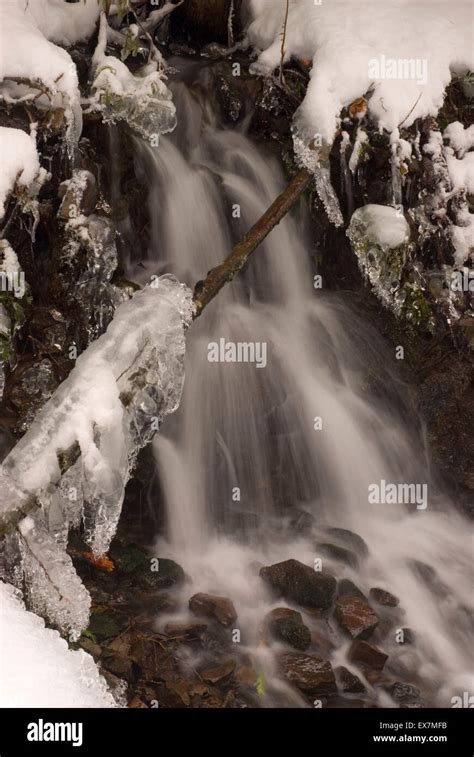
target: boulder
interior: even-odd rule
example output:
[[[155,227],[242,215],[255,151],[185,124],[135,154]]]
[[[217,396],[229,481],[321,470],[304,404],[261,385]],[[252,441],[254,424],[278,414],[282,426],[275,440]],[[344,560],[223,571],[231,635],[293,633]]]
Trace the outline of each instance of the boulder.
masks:
[[[330,609],[336,588],[336,579],[329,574],[315,571],[310,567],[294,559],[290,559],[261,569],[260,576],[273,590],[277,595],[282,596],[287,600],[294,602],[302,606],[323,610]]]
[[[410,684],[399,682],[395,682],[391,688],[389,693],[390,693],[392,697],[397,703],[407,705],[420,704],[421,698],[420,692],[418,688]]]
[[[375,646],[361,639],[357,639],[352,642],[348,655],[349,662],[365,667],[368,667],[377,670],[382,670],[388,657],[389,656]]]
[[[299,652],[289,652],[281,655],[278,660],[279,668],[285,679],[299,689],[302,693],[311,698],[316,697],[329,697],[337,694],[337,687],[334,673],[331,664],[326,660],[310,655]]]
[[[356,553],[361,558],[367,557],[369,553],[368,547],[364,540],[357,534],[347,529],[335,527],[327,527],[324,531],[342,545]]]
[[[365,599],[358,597],[344,596],[338,598],[336,602],[335,615],[341,627],[355,639],[359,638],[364,639],[368,639],[377,626],[379,621],[378,617]]]
[[[301,622],[290,617],[281,617],[271,620],[268,624],[268,629],[270,633],[274,638],[287,644],[299,650],[305,651],[311,644],[311,633],[308,627]]]
[[[359,597],[365,599],[365,595],[363,593],[353,582],[348,579],[343,579],[338,582],[337,593],[337,597],[344,596],[354,596]]]
[[[335,544],[324,542],[316,543],[316,554],[345,564],[355,569],[359,566],[359,559],[356,553],[351,550],[344,547],[341,547]]]
[[[231,600],[225,597],[218,596],[202,593],[198,593],[189,599],[189,609],[196,615],[209,617],[215,619],[222,625],[228,627],[237,620],[237,614]]]
[[[355,675],[343,666],[341,666],[335,669],[335,673],[337,677],[340,689],[345,693],[356,694],[365,692],[366,688],[358,676]]]
[[[369,592],[369,598],[381,605],[389,607],[396,607],[399,603],[399,599],[395,596],[389,592],[380,588],[371,588]]]
[[[148,589],[160,590],[184,583],[186,576],[181,566],[172,560],[165,558],[160,558],[149,555],[134,545],[122,545],[116,544],[111,551],[111,555],[120,573],[130,576],[142,586]]]

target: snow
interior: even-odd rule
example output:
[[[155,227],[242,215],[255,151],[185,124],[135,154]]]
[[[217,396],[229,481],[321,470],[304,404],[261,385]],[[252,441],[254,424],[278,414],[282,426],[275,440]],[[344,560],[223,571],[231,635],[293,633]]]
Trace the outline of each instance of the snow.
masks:
[[[449,140],[451,146],[458,155],[461,159],[467,151],[474,148],[474,124],[466,128],[459,122],[457,121],[449,124],[443,132],[443,137]]]
[[[366,237],[384,249],[392,249],[399,246],[408,241],[410,234],[410,228],[402,213],[392,207],[373,204],[369,204],[356,210],[353,215],[351,221],[364,225]]]
[[[472,9],[470,3],[444,0],[325,0],[320,5],[311,0],[290,0],[289,12],[285,42],[286,60],[294,57],[314,60],[306,96],[295,117],[295,126],[306,143],[320,134],[324,143],[331,144],[336,133],[342,108],[371,90],[368,100],[368,112],[381,128],[391,133],[401,125],[407,129],[418,117],[437,114],[453,71],[474,70],[472,38]],[[269,74],[280,65],[281,39],[286,3],[273,0],[250,0],[252,20],[247,33],[249,43],[261,51],[252,69],[254,73]]]
[[[5,215],[5,203],[10,193],[16,186],[20,189],[27,189],[33,185],[33,192],[38,188],[44,180],[46,172],[40,168],[39,158],[34,139],[21,130],[7,127],[1,127],[0,132],[0,219]]]
[[[144,137],[149,139],[173,130],[176,125],[176,112],[171,93],[164,83],[161,58],[150,61],[135,76],[118,57],[106,55],[108,25],[104,13],[101,17],[98,44],[93,57],[94,79],[92,85],[91,109],[100,111],[104,120],[112,123],[118,120],[125,120]]]
[[[44,95],[36,102],[50,107],[65,107],[67,119],[70,125],[70,137],[78,139],[82,126],[82,117],[76,67],[67,51],[53,44],[51,40],[64,44],[71,44],[90,35],[94,29],[98,14],[97,0],[89,0],[75,4],[66,3],[60,0],[0,0],[0,49],[12,52],[0,55],[0,76],[2,91],[7,97],[26,97],[29,90],[27,85],[2,81],[14,78],[40,82],[49,90],[49,98]],[[34,96],[39,93],[35,89]]]
[[[30,0],[26,5],[25,0],[14,0],[23,10],[27,4],[26,12],[33,20],[38,29],[43,33],[46,38],[56,43],[67,46],[75,43],[81,40],[88,39],[94,31],[99,14],[100,7],[97,0],[81,0],[77,3],[67,3],[62,0]]]
[[[33,613],[27,611],[16,589],[0,581],[0,707],[49,707],[53,708],[90,707],[110,708],[117,705],[91,656],[82,650],[74,651],[69,649],[67,643],[55,630],[47,629],[43,620]]]

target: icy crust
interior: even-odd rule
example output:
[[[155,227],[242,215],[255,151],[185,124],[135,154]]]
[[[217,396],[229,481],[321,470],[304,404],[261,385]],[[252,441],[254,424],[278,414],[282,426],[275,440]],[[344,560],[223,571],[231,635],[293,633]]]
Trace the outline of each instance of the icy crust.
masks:
[[[371,96],[368,102],[369,115],[375,119],[381,129],[392,132],[402,123],[406,129],[418,118],[437,113],[443,102],[445,89],[451,78],[451,71],[473,70],[472,12],[470,3],[445,0],[327,0],[319,4],[310,0],[290,0],[285,40],[285,61],[292,58],[313,59],[311,79],[306,96],[296,116],[296,124],[302,138],[309,143],[318,133],[325,144],[331,144],[339,124],[339,115],[343,107],[370,90]],[[248,29],[248,42],[261,52],[253,68],[253,72],[268,74],[279,66],[281,57],[281,40],[286,4],[268,0],[250,0],[252,21]],[[420,61],[413,76],[400,76],[403,61]]]
[[[117,705],[92,657],[82,650],[72,651],[56,630],[46,628],[43,620],[36,615],[26,610],[18,591],[8,584],[0,582],[0,707],[92,707],[109,708]]]
[[[101,14],[98,44],[93,57],[94,77],[92,85],[93,96],[89,105],[89,109],[101,112],[104,121],[113,123],[120,120],[126,121],[131,127],[145,138],[150,140],[173,130],[176,125],[176,112],[171,93],[163,81],[163,71],[159,69],[159,61],[153,59],[134,76],[128,68],[118,57],[106,55],[108,25],[105,14]]]
[[[4,217],[6,201],[11,192],[15,191],[24,202],[35,197],[46,178],[47,173],[40,165],[34,134],[29,135],[21,130],[2,126],[0,130],[0,218]]]
[[[369,281],[380,301],[397,316],[404,316],[412,325],[431,328],[431,315],[424,299],[424,284],[416,269],[407,277],[411,251],[410,238],[410,227],[399,208],[370,204],[356,210],[353,214],[347,233],[356,256],[362,273]]]
[[[24,511],[25,504],[34,496],[42,507],[21,521],[19,527],[23,569],[32,606],[75,639],[87,623],[90,603],[87,592],[77,577],[65,549],[69,529],[83,520],[86,540],[96,554],[106,553],[117,527],[126,484],[139,449],[151,439],[166,415],[175,411],[179,406],[184,380],[185,331],[191,322],[194,310],[191,291],[172,276],[164,275],[118,308],[108,330],[78,358],[75,368],[40,412],[28,431],[6,458],[0,469],[1,495],[0,507],[3,512]],[[66,463],[67,470],[62,477],[61,467]]]

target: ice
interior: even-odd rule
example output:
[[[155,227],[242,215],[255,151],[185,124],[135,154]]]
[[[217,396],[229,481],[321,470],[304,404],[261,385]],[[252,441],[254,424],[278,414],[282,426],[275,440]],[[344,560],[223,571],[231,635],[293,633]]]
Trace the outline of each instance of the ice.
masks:
[[[96,554],[107,552],[119,521],[125,486],[139,450],[157,431],[164,417],[179,406],[184,381],[185,330],[193,318],[192,292],[170,275],[154,279],[152,284],[119,307],[107,331],[78,358],[75,368],[42,409],[28,431],[9,454],[0,468],[1,491],[0,516],[16,511],[24,513],[32,496],[42,504],[42,509],[22,520],[19,526],[23,541],[23,564],[33,606],[46,615],[61,628],[75,635],[87,624],[89,601],[64,550],[69,528],[78,524],[82,511],[86,540]],[[72,457],[72,464],[62,477],[60,461]],[[70,597],[70,601],[64,604],[63,597]]]
[[[404,301],[404,294],[400,287],[400,282],[407,260],[409,249],[410,228],[402,213],[393,207],[370,204],[356,210],[353,214],[347,232],[362,272],[369,280],[380,300],[394,311],[396,315],[400,315]]]
[[[68,648],[67,642],[54,630],[46,628],[43,620],[36,615],[26,610],[18,591],[8,584],[0,582],[0,666],[1,672],[0,707],[44,707],[53,708],[68,707],[115,707],[116,703],[97,667],[92,657],[82,650],[74,651]]]
[[[104,121],[113,123],[119,120],[124,120],[135,130],[147,139],[157,138],[161,134],[172,131],[176,125],[176,111],[170,93],[163,80],[163,72],[159,68],[159,60],[151,61],[134,75],[122,61],[117,58],[106,54],[108,26],[106,16],[102,12],[101,17],[98,43],[93,58],[94,78],[92,84],[93,95],[88,109],[100,111]]]
[[[32,515],[28,516],[20,523],[22,563],[27,597],[31,608],[68,634],[72,642],[78,639],[82,631],[88,624],[91,600],[89,594],[74,569],[71,559],[62,546],[47,529],[45,515],[40,509]]]

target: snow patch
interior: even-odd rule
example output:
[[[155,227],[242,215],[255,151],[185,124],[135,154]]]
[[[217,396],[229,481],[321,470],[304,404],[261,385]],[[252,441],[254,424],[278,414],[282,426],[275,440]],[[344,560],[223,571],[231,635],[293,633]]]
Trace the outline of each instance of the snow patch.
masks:
[[[97,667],[92,657],[83,650],[74,651],[69,649],[67,643],[55,630],[47,629],[43,620],[36,615],[27,611],[17,591],[10,585],[0,582],[0,707],[49,707],[54,708],[91,707],[106,708],[115,707],[116,703]]]
[[[292,58],[313,59],[311,77],[306,96],[295,117],[295,126],[307,143],[320,134],[324,143],[331,144],[339,126],[339,114],[343,108],[370,90],[368,101],[368,114],[376,120],[381,130],[391,132],[401,125],[407,128],[418,118],[436,114],[443,103],[444,92],[453,71],[473,70],[472,23],[471,3],[442,0],[325,0],[320,5],[311,0],[290,0],[285,43],[285,61]],[[247,35],[249,43],[262,52],[251,69],[256,73],[269,74],[280,65],[282,34],[286,3],[273,0],[251,0],[250,5],[252,19]],[[388,61],[396,61],[394,69],[399,78],[390,77]],[[423,68],[427,76],[418,75]],[[378,68],[377,78],[373,72]]]
[[[40,167],[39,158],[34,138],[19,129],[3,127],[0,130],[0,219],[5,214],[5,203],[9,195],[15,188],[28,190],[31,196],[35,195],[46,178],[46,171]]]

